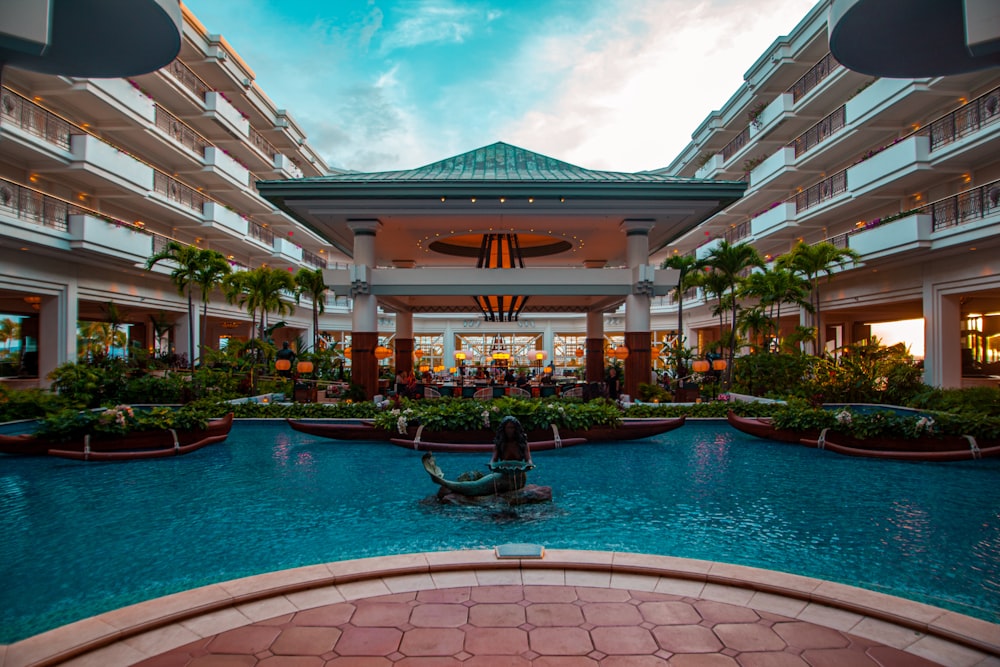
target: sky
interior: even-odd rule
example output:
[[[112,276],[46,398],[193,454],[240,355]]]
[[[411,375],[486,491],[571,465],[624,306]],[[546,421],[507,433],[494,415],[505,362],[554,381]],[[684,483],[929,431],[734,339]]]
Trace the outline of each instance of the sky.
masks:
[[[306,134],[310,145],[334,168],[373,171],[413,168],[500,141],[588,168],[632,172],[667,166],[686,146],[698,125],[736,92],[747,69],[780,35],[787,35],[817,0],[182,0],[212,34],[222,34],[255,73],[257,84],[278,108],[287,109]]]

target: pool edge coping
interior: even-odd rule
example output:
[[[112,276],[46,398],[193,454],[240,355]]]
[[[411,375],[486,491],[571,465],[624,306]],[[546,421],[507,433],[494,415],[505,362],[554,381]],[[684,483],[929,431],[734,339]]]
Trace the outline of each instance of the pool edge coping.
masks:
[[[607,577],[585,585],[630,589],[642,576],[703,585],[700,594],[690,596],[702,598],[705,586],[712,585],[751,592],[744,602],[710,598],[752,608],[754,594],[759,593],[815,604],[858,615],[860,620],[873,619],[991,656],[1000,657],[1000,624],[994,623],[911,600],[835,582],[747,566],[684,558],[620,552],[550,549],[542,559],[497,559],[492,549],[417,553],[332,562],[283,570],[212,584],[134,604],[80,620],[0,647],[0,667],[39,667],[59,664],[143,634],[221,611],[288,595],[352,584],[409,578],[405,590],[452,587],[459,584],[437,586],[432,576],[458,572],[517,571],[520,581],[523,572],[554,571],[588,573]],[[338,590],[341,602],[373,596],[360,585],[354,597],[346,597]],[[306,600],[301,610],[330,603],[322,600],[313,604]],[[402,591],[385,586],[385,594]],[[256,622],[248,617],[242,626]]]

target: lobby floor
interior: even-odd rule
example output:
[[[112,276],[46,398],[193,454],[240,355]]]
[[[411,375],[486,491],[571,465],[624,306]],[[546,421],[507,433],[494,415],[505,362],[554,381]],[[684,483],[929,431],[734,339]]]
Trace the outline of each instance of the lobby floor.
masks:
[[[541,559],[497,559],[491,550],[417,554],[328,563],[217,584],[116,610],[0,648],[0,667],[43,665],[174,667],[219,667],[230,666],[293,667],[403,665],[606,665],[880,667],[1000,667],[1000,626],[922,604],[829,582],[742,566],[639,554],[551,550]]]

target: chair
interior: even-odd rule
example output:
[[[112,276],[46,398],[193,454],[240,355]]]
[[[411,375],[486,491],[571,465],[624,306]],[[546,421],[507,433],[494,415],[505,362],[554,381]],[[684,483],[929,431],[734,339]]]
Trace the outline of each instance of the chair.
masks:
[[[441,398],[441,392],[435,388],[428,386],[424,386],[424,398],[428,399]]]
[[[493,387],[484,387],[475,391],[474,398],[479,400],[492,399],[493,397]]]
[[[576,386],[562,392],[560,396],[567,398],[583,398],[583,386]]]
[[[523,388],[515,387],[507,387],[505,391],[505,395],[509,397],[529,398],[531,397],[531,393]]]

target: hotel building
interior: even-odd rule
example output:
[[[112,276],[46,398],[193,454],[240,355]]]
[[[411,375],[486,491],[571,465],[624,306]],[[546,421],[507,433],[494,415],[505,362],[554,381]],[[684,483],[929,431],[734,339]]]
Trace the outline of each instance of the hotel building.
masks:
[[[547,259],[527,262],[546,283],[512,279],[485,297],[529,297],[516,321],[492,321],[455,279],[437,280],[419,303],[403,293],[417,271],[473,269],[477,245],[464,265],[455,263],[464,230],[444,230],[453,236],[449,253],[435,245],[434,210],[426,203],[405,213],[415,241],[404,255],[397,235],[386,255],[333,233],[303,208],[285,206],[280,193],[318,183],[350,183],[351,174],[332,174],[288,112],[277,108],[255,84],[252,70],[221,36],[212,34],[185,8],[181,53],[167,68],[126,79],[83,79],[5,70],[0,110],[0,314],[21,316],[26,350],[37,350],[37,377],[77,357],[76,322],[102,320],[102,307],[111,301],[128,314],[130,339],[157,348],[150,318],[165,315],[180,333],[187,329],[187,308],[162,267],[148,273],[141,265],[170,239],[222,252],[236,269],[260,266],[325,268],[333,290],[320,325],[325,336],[347,347],[357,331],[407,357],[419,349],[419,365],[448,369],[462,352],[471,363],[482,363],[498,345],[519,365],[554,364],[558,371],[581,368],[617,347],[634,347],[638,332],[653,342],[642,362],[657,366],[661,343],[676,335],[678,303],[669,293],[675,275],[655,268],[672,253],[705,256],[721,241],[752,243],[765,257],[774,258],[797,244],[827,241],[857,251],[861,262],[838,271],[821,286],[824,338],[836,347],[869,336],[872,323],[923,319],[926,383],[960,387],[963,373],[997,362],[1000,353],[1000,69],[921,79],[880,78],[847,70],[829,54],[828,3],[824,1],[750,65],[740,88],[694,130],[691,143],[664,168],[643,174],[593,172],[500,144],[384,178],[424,179],[430,169],[485,157],[491,170],[512,154],[523,164],[556,164],[557,176],[536,178],[548,197],[544,216],[525,187],[519,210],[481,180],[463,190],[451,179],[434,200],[443,207],[462,201],[448,222],[477,217],[467,235],[485,241],[488,232],[538,219],[564,226],[545,230]],[[583,181],[601,179],[675,189],[718,191],[695,205],[589,207]],[[689,345],[708,346],[719,331],[705,295],[694,289],[684,296],[684,335]],[[249,316],[214,294],[208,309],[208,345],[249,334]],[[392,216],[383,208],[341,215],[344,228],[373,231]],[[280,335],[311,339],[310,304],[303,300]],[[558,194],[559,177],[581,194],[576,199]],[[781,321],[783,332],[806,320],[796,312]],[[354,297],[359,297],[368,328],[359,329]],[[175,335],[175,351],[188,354],[185,335]],[[651,242],[634,245],[641,227]],[[518,229],[527,247],[530,232]]]

